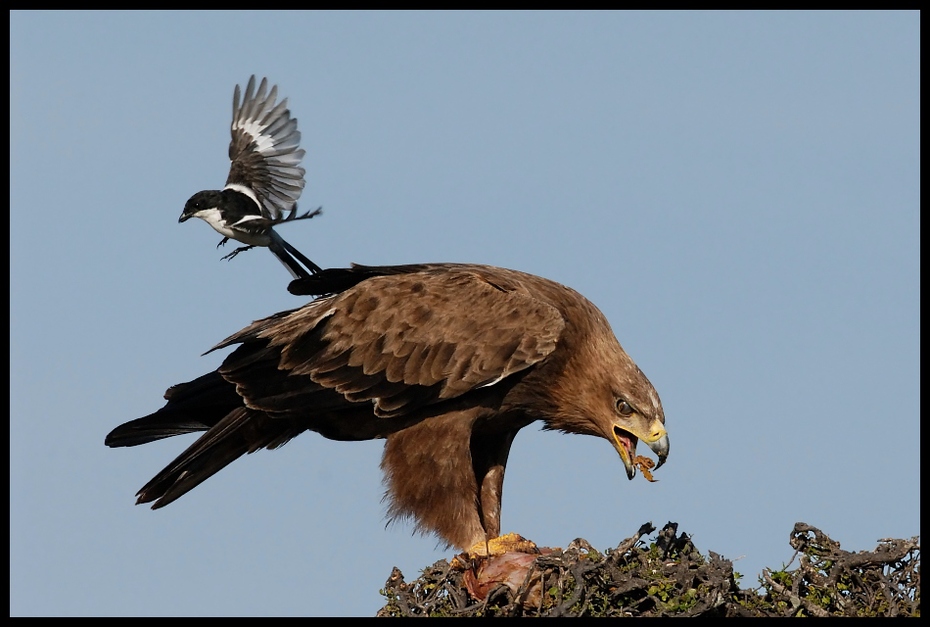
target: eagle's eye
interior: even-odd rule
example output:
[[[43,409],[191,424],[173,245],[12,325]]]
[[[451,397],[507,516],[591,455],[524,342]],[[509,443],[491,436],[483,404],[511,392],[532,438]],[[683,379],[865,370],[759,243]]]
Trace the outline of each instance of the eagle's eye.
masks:
[[[624,399],[621,398],[616,401],[616,408],[619,413],[623,416],[628,416],[633,413],[633,409],[631,405]]]

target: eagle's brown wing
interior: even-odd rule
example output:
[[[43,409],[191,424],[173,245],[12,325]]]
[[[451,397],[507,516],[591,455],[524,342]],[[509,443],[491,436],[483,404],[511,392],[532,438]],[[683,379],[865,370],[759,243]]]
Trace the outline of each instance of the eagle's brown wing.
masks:
[[[542,360],[554,350],[565,322],[554,306],[535,297],[520,282],[521,274],[478,266],[447,266],[400,274],[373,277],[342,293],[315,301],[301,309],[260,320],[220,343],[216,348],[239,344],[218,371],[227,379],[236,383],[247,407],[294,417],[337,407],[332,390],[349,404],[371,403],[375,415],[383,418],[404,415],[427,404],[457,397],[479,387],[491,385]]]
[[[168,402],[160,411],[117,427],[106,439],[109,446],[132,446],[170,435],[204,429],[206,433],[139,491],[138,500],[160,507],[170,503],[243,454],[280,445],[307,429],[337,440],[360,440],[381,437],[420,418],[414,414],[418,409],[460,397],[475,389],[492,385],[545,359],[556,347],[565,323],[558,309],[535,296],[525,282],[534,278],[520,273],[481,266],[437,265],[373,276],[340,293],[313,301],[304,307],[259,320],[220,343],[215,349],[238,345],[216,372],[198,379],[199,384],[174,386],[166,395]]]

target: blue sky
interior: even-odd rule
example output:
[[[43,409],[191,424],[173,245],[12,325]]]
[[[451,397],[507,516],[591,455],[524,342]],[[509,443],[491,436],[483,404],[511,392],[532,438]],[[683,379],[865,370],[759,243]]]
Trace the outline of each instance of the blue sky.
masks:
[[[645,522],[677,521],[701,549],[728,556],[750,586],[765,566],[779,566],[793,557],[787,539],[796,520],[818,526],[849,550],[873,549],[879,538],[919,535],[919,386],[920,18],[914,13],[94,13],[11,12],[10,613],[16,615],[372,615],[383,603],[377,592],[396,565],[412,580],[422,567],[451,554],[405,525],[384,526],[379,442],[338,443],[307,433],[279,450],[244,457],[163,511],[134,506],[134,492],[192,441],[189,435],[133,449],[107,450],[102,440],[111,427],[160,408],[164,389],[215,368],[225,354],[200,354],[250,321],[304,303],[286,292],[288,273],[264,250],[221,261],[217,235],[202,222],[176,223],[187,197],[225,183],[232,89],[255,72],[278,84],[302,130],[307,182],[300,207],[323,206],[323,217],[282,229],[284,237],[322,266],[445,261],[488,263],[522,270],[572,285],[604,310],[620,341],[656,386],[665,407],[672,451],[656,482],[628,481],[615,451],[604,440],[524,429],[515,442],[506,476],[502,526],[551,547],[582,537],[601,549],[615,546]]]

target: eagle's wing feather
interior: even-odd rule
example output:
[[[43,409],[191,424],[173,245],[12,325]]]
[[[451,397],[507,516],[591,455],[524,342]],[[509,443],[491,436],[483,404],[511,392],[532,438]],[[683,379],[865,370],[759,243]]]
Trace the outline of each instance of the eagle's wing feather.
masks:
[[[161,508],[174,501],[241,456],[263,448],[277,448],[302,431],[287,421],[275,420],[262,413],[240,406],[230,412],[208,430],[179,456],[137,492],[137,504],[153,502],[153,509]]]
[[[401,416],[425,405],[460,396],[471,390],[496,383],[541,361],[554,350],[565,323],[557,310],[505,276],[487,276],[492,272],[479,267],[457,271],[417,272],[398,276],[374,277],[345,292],[315,301],[300,309],[254,323],[215,347],[240,345],[222,364],[220,374],[237,385],[247,407],[289,415],[314,413],[325,389],[335,391],[348,403],[371,402],[378,417]]]

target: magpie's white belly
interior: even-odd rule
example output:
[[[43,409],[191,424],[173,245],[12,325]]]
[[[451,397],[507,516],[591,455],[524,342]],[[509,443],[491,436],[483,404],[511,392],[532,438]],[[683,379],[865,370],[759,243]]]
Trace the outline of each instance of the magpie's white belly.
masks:
[[[193,216],[202,219],[218,232],[224,236],[252,246],[269,246],[271,239],[267,232],[252,233],[232,227],[223,220],[221,212],[215,208],[211,208],[196,212]]]

